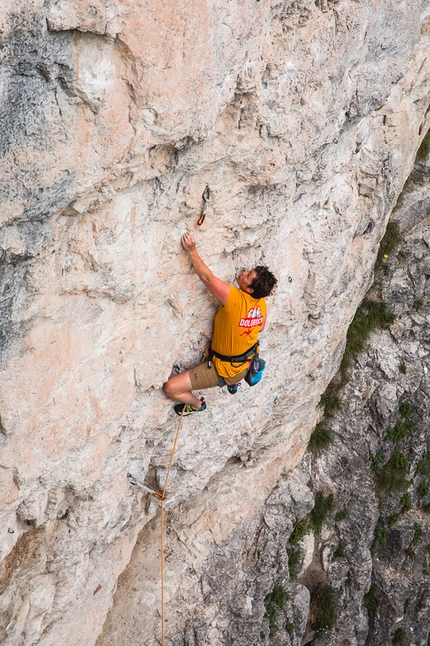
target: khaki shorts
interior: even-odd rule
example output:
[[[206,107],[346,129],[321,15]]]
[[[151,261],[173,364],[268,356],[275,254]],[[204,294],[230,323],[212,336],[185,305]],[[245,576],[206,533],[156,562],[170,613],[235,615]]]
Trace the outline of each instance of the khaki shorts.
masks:
[[[207,360],[199,365],[189,369],[189,373],[192,390],[199,390],[211,388],[219,386],[219,377],[214,365],[212,364],[209,369]],[[248,370],[248,367],[233,377],[224,379],[227,385],[231,385],[237,383],[246,376]]]

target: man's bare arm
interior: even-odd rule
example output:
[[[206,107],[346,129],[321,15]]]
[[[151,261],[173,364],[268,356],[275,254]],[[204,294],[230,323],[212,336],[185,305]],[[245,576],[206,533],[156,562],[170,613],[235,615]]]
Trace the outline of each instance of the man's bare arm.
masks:
[[[181,241],[184,248],[189,254],[194,270],[207,288],[220,303],[225,304],[230,292],[230,286],[219,278],[217,278],[201,259],[196,249],[196,243],[194,237],[189,233],[184,233],[181,238]]]

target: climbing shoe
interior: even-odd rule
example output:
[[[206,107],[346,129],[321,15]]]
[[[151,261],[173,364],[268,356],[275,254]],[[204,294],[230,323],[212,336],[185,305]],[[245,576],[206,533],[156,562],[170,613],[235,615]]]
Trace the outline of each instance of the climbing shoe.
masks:
[[[206,408],[206,403],[204,397],[200,397],[201,405],[199,408],[195,408],[189,404],[185,404],[179,403],[174,406],[174,410],[177,415],[189,416],[195,413],[204,411]]]

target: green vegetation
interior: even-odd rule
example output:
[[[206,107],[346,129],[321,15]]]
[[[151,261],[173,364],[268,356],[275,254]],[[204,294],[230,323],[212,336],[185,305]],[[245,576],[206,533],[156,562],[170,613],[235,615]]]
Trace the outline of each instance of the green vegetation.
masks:
[[[399,367],[399,372],[402,374],[406,374],[407,370],[405,364],[400,364]]]
[[[425,479],[424,481],[423,479],[417,488],[417,494],[419,498],[423,498],[427,496],[429,492],[429,487]]]
[[[411,484],[405,479],[410,463],[398,447],[386,464],[382,468],[379,473],[376,474],[375,479],[377,490],[380,494],[383,492],[392,492],[407,488]]]
[[[403,238],[398,222],[389,222],[387,225],[386,231],[381,241],[375,266],[375,270],[384,270],[384,267],[387,267],[386,259],[399,245],[402,242]]]
[[[338,522],[339,522],[347,518],[348,516],[348,510],[344,508],[344,509],[338,511],[335,515],[335,521]]]
[[[394,427],[388,428],[383,439],[397,443],[394,452],[384,464],[384,455],[382,451],[378,451],[371,459],[371,467],[375,475],[374,479],[376,492],[380,500],[380,509],[383,509],[385,494],[404,490],[409,488],[412,484],[406,479],[409,469],[409,462],[398,443],[409,435],[409,431],[415,427],[415,423],[412,418],[415,412],[414,406],[406,400],[401,400],[399,407],[399,420]],[[401,515],[409,512],[413,507],[412,493],[404,492],[400,499],[400,508],[386,517],[381,516],[376,524],[372,549],[373,554],[386,544],[389,538],[389,528],[394,526],[398,521]],[[430,470],[430,460],[423,459],[420,464],[421,471]],[[428,489],[425,484],[421,489],[421,493],[425,494]]]
[[[312,454],[317,455],[325,448],[332,443],[333,439],[332,432],[326,428],[323,422],[319,422],[315,427],[311,434],[308,444],[307,448]]]
[[[289,542],[293,545],[297,545],[304,537],[312,531],[308,518],[304,517],[295,523],[294,529],[289,538]]]
[[[415,422],[410,418],[414,412],[414,408],[408,401],[403,401],[399,407],[399,412],[402,418],[394,427],[388,429],[385,436],[385,440],[395,441],[399,441],[409,435],[409,431],[416,427]]]
[[[411,548],[407,548],[405,551],[405,555],[412,560],[415,560],[416,556],[415,551]]]
[[[414,420],[410,419],[414,412],[414,407],[408,401],[402,401],[399,407],[399,413],[402,419],[399,420],[395,426],[388,429],[385,436],[385,440],[397,442],[405,438],[409,435],[409,431],[416,427]]]
[[[417,466],[417,473],[422,474],[428,477],[430,477],[430,451],[427,451],[426,455],[420,460]]]
[[[388,429],[385,435],[385,440],[397,442],[405,438],[409,435],[409,425],[412,423],[409,421],[401,420],[393,427]]]
[[[265,611],[264,617],[268,618],[269,622],[269,637],[273,637],[278,630],[277,621],[279,610],[284,607],[289,595],[287,591],[282,586],[275,584],[271,593],[266,596],[265,601],[266,613]]]
[[[382,526],[379,519],[375,527],[374,534],[374,541],[372,546],[372,550],[373,550],[384,544],[388,543],[389,534],[388,530]]]
[[[407,598],[404,603],[404,613],[405,615],[410,606],[411,602],[410,598]]]
[[[286,632],[290,635],[293,635],[294,631],[294,625],[291,621],[287,620],[285,624],[285,628]]]
[[[335,500],[333,494],[329,494],[326,498],[321,491],[316,493],[314,506],[309,515],[310,520],[311,524],[313,530],[318,533],[321,531],[322,525],[328,515],[333,509],[335,504]]]
[[[341,400],[339,394],[340,386],[336,382],[332,380],[328,386],[325,391],[321,396],[319,406],[324,409],[324,417],[332,417],[335,412],[341,408]]]
[[[393,644],[397,645],[402,646],[406,637],[406,633],[404,629],[399,627],[395,631],[393,635],[392,642]]]
[[[417,545],[422,538],[423,534],[423,530],[421,525],[417,522],[415,522],[413,527],[414,531],[414,536],[412,542],[413,545]]]
[[[416,301],[415,299],[413,306],[414,308],[417,312],[421,310],[422,309],[424,304],[422,299],[417,299]]]
[[[430,131],[428,131],[424,137],[419,148],[417,152],[416,159],[415,161],[418,162],[426,160],[430,151]]]
[[[318,590],[315,597],[315,606],[313,614],[313,620],[310,627],[317,632],[321,632],[325,630],[330,630],[335,627],[337,619],[337,596],[335,590],[329,585],[327,584]]]
[[[365,608],[367,609],[370,619],[375,619],[377,614],[377,606],[376,591],[376,587],[372,584],[368,592],[365,594],[363,599]]]
[[[411,496],[408,492],[402,496],[401,501],[401,513],[406,513],[412,509],[412,501]]]
[[[395,316],[388,308],[384,302],[379,302],[368,299],[364,299],[361,305],[357,310],[353,320],[350,325],[347,334],[347,338],[345,350],[341,363],[341,370],[343,375],[346,375],[351,363],[356,356],[364,350],[367,341],[370,334],[377,329],[386,329],[394,322]]]
[[[385,276],[389,276],[389,273],[390,267],[389,263],[384,260],[378,264],[377,270],[382,271]]]
[[[343,544],[344,543],[339,543],[337,546],[336,550],[334,551],[333,556],[334,558],[338,558],[345,557],[346,555],[345,548]]]
[[[294,548],[287,548],[288,558],[288,564],[290,579],[295,580],[297,579],[298,571],[301,561],[301,550]]]
[[[333,509],[335,505],[335,499],[332,493],[326,496],[321,492],[316,492],[314,506],[307,516],[297,521],[289,538],[290,545],[297,546],[306,535],[312,532],[320,533],[322,526],[328,515]],[[291,562],[290,576],[294,579],[294,572],[301,558],[300,551],[295,549],[295,553],[287,547],[287,551],[289,556],[289,563]]]
[[[409,465],[409,463],[406,457],[401,451],[402,450],[397,449],[393,456],[393,465],[395,468],[402,469],[408,469]]]
[[[382,452],[378,451],[371,459],[371,467],[372,471],[376,474],[379,474],[381,469],[381,464],[383,461],[384,457]]]
[[[407,401],[403,400],[399,406],[399,413],[403,418],[408,419],[411,417],[414,412],[414,408],[412,404],[411,404]]]
[[[393,513],[389,516],[387,521],[389,526],[393,526],[398,520],[400,517],[400,513],[398,512],[394,512],[396,513]]]

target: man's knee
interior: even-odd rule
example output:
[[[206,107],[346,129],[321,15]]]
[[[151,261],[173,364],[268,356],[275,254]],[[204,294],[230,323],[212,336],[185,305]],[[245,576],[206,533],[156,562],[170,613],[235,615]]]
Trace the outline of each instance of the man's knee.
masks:
[[[166,395],[167,396],[168,396],[172,394],[171,379],[168,380],[168,381],[163,384],[163,390]]]
[[[189,370],[184,372],[170,377],[167,381],[163,386],[164,393],[170,398],[174,398],[179,394],[186,392],[191,392],[192,388],[189,376]]]

